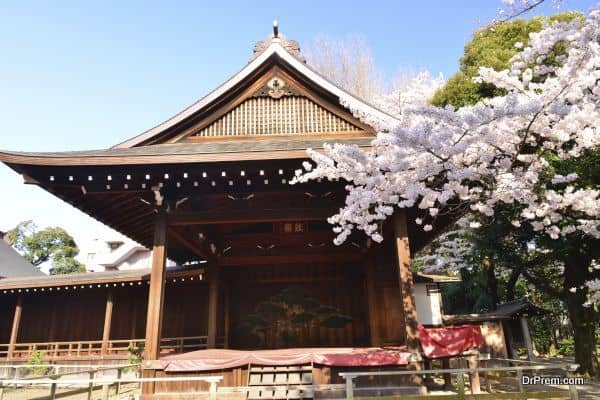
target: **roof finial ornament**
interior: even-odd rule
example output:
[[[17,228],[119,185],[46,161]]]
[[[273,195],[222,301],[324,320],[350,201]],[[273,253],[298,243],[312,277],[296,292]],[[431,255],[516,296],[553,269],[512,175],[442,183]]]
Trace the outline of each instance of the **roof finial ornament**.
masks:
[[[276,19],[273,22],[273,36],[274,38],[278,38],[279,37],[278,22]]]

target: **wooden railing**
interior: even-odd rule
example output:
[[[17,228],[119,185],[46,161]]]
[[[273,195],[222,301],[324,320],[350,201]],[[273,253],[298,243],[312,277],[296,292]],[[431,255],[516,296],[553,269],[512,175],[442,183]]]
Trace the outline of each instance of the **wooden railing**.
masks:
[[[106,343],[106,348],[103,349],[103,340],[81,341],[65,341],[49,342],[19,343],[15,344],[12,353],[12,359],[23,359],[30,358],[33,352],[38,351],[42,351],[45,358],[83,357],[121,356],[129,354],[129,347],[143,347],[145,339],[123,339],[121,340],[111,340]],[[186,337],[161,338],[161,352],[174,353],[203,349],[207,348],[207,336],[190,336]],[[4,358],[8,358],[9,348],[9,344],[0,344],[0,359]]]
[[[82,374],[82,371],[72,373],[56,374],[40,377],[36,379],[0,379],[0,400],[4,399],[5,390],[10,392],[12,398],[15,394],[20,398],[27,393],[27,388],[42,388],[46,387],[49,391],[49,395],[45,399],[53,400],[70,395],[79,395],[83,387],[87,393],[86,400],[101,398],[103,400],[109,400],[112,396],[111,386],[115,386],[115,396],[119,399],[121,392],[121,386],[132,383],[140,385],[144,383],[189,382],[205,382],[209,384],[208,392],[194,392],[211,400],[217,400],[217,385],[223,380],[223,376],[187,376],[156,378],[122,377],[123,368],[106,367],[101,370],[105,371],[110,370],[118,370],[117,378],[102,378],[94,375],[102,369],[96,369],[89,371],[89,379],[64,379],[65,376],[78,374]],[[94,391],[96,387],[101,387],[100,397]],[[58,388],[63,388],[67,392],[58,393]]]
[[[373,377],[390,376],[427,376],[448,374],[455,375],[456,387],[457,394],[436,395],[435,400],[464,400],[468,399],[479,400],[488,400],[507,399],[511,400],[536,399],[579,400],[576,384],[572,382],[554,386],[566,386],[567,390],[545,386],[540,391],[539,386],[534,386],[532,391],[525,391],[523,385],[522,378],[524,374],[550,373],[554,376],[557,371],[562,371],[565,378],[573,379],[572,371],[578,366],[574,364],[561,363],[555,364],[520,365],[505,367],[481,368],[467,368],[428,370],[364,371],[339,372],[339,376],[345,380],[345,399],[353,400],[355,392],[375,389],[371,387],[356,387],[356,380],[360,378],[373,379]],[[514,375],[517,392],[507,390],[503,386],[502,393],[493,392],[490,385],[486,381],[487,393],[482,393],[479,387],[479,373],[484,374],[486,380],[490,379],[488,374],[509,374]],[[402,398],[417,400],[431,400],[435,396],[428,395],[403,396]],[[469,377],[470,389],[470,394],[465,391],[465,376]],[[376,389],[384,390],[389,389],[384,387]]]

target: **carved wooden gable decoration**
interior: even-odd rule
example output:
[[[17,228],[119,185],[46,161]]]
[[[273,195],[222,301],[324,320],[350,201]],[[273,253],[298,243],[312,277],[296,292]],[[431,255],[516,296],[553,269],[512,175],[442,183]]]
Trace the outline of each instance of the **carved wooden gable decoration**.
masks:
[[[370,127],[366,126],[337,104],[332,103],[317,95],[279,68],[274,68],[269,73],[260,78],[239,96],[221,109],[214,112],[204,120],[174,138],[170,143],[216,139],[254,138],[284,136],[320,136],[353,135],[362,136],[370,133]]]
[[[240,136],[269,136],[292,135],[341,134],[364,132],[362,128],[329,110],[322,105],[304,95],[280,77],[275,76],[245,100],[215,121],[191,134],[192,138],[208,137],[221,138]]]

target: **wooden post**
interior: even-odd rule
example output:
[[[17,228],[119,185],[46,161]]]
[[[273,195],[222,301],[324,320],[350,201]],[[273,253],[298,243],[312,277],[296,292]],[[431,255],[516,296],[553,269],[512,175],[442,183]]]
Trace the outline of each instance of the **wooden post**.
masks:
[[[225,349],[229,348],[229,344],[230,316],[229,308],[230,304],[230,292],[229,287],[224,285],[223,287],[224,293],[224,347]]]
[[[503,325],[506,341],[506,346],[508,347],[507,351],[511,359],[518,359],[518,355],[514,344],[512,328],[511,327],[511,320],[506,320],[505,322],[501,322]]]
[[[218,310],[219,274],[218,265],[215,263],[208,267],[209,283],[209,291],[208,314],[208,329],[207,348],[216,348],[217,324],[218,316],[217,314]]]
[[[108,384],[104,384],[102,385],[102,389],[101,396],[102,400],[108,400],[110,396],[110,392],[109,394],[110,389],[110,385]]]
[[[464,377],[462,372],[457,373],[457,393],[458,399],[462,400],[465,399]]]
[[[377,318],[379,311],[378,305],[376,299],[375,276],[375,269],[376,265],[372,260],[368,260],[365,269],[366,287],[367,301],[368,305],[369,325],[370,338],[371,346],[382,346],[380,335],[379,326],[379,319]]]
[[[481,393],[480,384],[480,379],[479,372],[470,372],[469,375],[471,394],[477,394]],[[469,369],[473,370],[478,368],[478,354],[474,354],[467,357]]]
[[[407,351],[418,358],[410,362],[416,371],[422,370],[420,341],[418,331],[418,321],[414,298],[413,277],[411,267],[411,258],[407,225],[406,214],[405,210],[399,209],[394,214],[394,225],[395,243],[397,255],[397,263],[403,308],[405,327],[405,342],[407,347]],[[420,392],[426,393],[426,389],[421,375],[411,375],[411,383],[420,386]]]
[[[113,303],[113,292],[109,289],[107,294],[105,312],[105,317],[104,321],[102,341],[101,355],[102,357],[107,356],[110,337],[111,323],[112,319]]]
[[[18,337],[18,333],[19,331],[22,312],[23,305],[22,304],[23,301],[21,293],[17,299],[17,301],[14,312],[11,333],[10,337],[7,358],[12,360],[14,353],[16,344]]]
[[[522,331],[522,334],[524,342],[527,352],[527,360],[532,361],[535,357],[533,353],[533,343],[531,337],[527,319],[526,317],[520,317],[520,323]]]
[[[209,400],[216,400],[217,398],[217,382],[213,381],[210,381],[209,392]]]
[[[394,225],[398,272],[404,311],[404,317],[406,333],[406,343],[408,351],[414,354],[421,354],[419,337],[418,332],[418,323],[413,290],[413,277],[411,267],[411,259],[407,226],[406,215],[404,210],[397,210],[394,216]]]
[[[166,214],[160,213],[156,218],[155,225],[152,258],[152,264],[148,302],[145,344],[144,352],[146,361],[159,359],[160,350],[160,344],[164,298],[166,271],[167,222]]]
[[[443,374],[444,384],[444,389],[448,390],[448,389],[452,388],[452,381],[451,374],[449,373],[445,373]],[[447,357],[443,358],[442,359],[442,369],[450,369],[450,359]]]
[[[89,379],[90,381],[88,385],[87,394],[87,400],[92,400],[94,384],[93,382],[95,375],[95,370],[94,372],[93,370],[89,372]]]
[[[576,385],[572,384],[569,384],[568,387],[570,400],[579,400],[579,397]],[[567,375],[565,375],[569,378],[573,378],[573,374],[568,370],[567,371]]]
[[[155,223],[152,257],[152,264],[148,302],[144,356],[145,361],[152,365],[151,361],[159,359],[160,353],[160,348],[164,298],[166,274],[167,227],[167,217],[163,212],[159,211]],[[155,382],[149,382],[147,383],[142,383],[142,398],[153,394],[155,390]],[[143,371],[143,378],[155,378],[156,372],[153,368]]]
[[[121,384],[120,380],[122,379],[123,370],[122,366],[121,368],[118,368],[117,377],[116,389],[116,393],[117,397],[119,396],[121,389]]]
[[[57,383],[55,382],[54,381],[51,385],[51,388],[49,398],[51,400],[55,400],[56,398]]]
[[[347,400],[351,400],[354,398],[353,387],[353,377],[349,377],[347,376],[345,377],[346,383],[346,398]]]

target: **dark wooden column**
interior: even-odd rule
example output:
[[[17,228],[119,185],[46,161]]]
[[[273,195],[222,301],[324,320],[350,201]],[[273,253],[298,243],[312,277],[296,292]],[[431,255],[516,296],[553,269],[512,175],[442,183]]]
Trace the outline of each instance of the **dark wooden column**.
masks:
[[[106,303],[105,310],[105,316],[103,330],[101,355],[103,356],[107,355],[110,337],[113,307],[113,292],[109,289],[107,293]]]
[[[229,311],[230,303],[230,292],[229,287],[224,281],[223,285],[224,297],[224,348],[229,348],[229,343],[230,321],[230,309]]]
[[[369,258],[366,263],[365,270],[366,291],[368,307],[369,323],[370,341],[371,346],[382,346],[380,332],[379,320],[378,316],[380,312],[376,299],[375,276],[375,271],[376,265],[374,261]]]
[[[208,309],[208,329],[207,348],[216,348],[218,314],[219,290],[219,268],[216,263],[212,263],[208,269],[209,296]]]
[[[151,360],[156,360],[159,358],[163,311],[166,271],[167,224],[166,214],[160,213],[156,218],[154,236],[152,255],[152,264],[148,302],[144,357],[146,361]]]
[[[421,353],[419,336],[418,335],[418,323],[413,290],[413,277],[411,267],[411,259],[407,227],[407,223],[405,210],[396,210],[393,217],[394,221],[395,244],[397,253],[397,263],[399,275],[399,280],[404,311],[405,333],[406,346],[409,352],[419,355],[419,359]]]
[[[12,359],[18,337],[18,333],[19,331],[22,312],[22,296],[23,295],[19,294],[15,308],[10,338],[9,341],[8,353],[7,355],[8,359]]]

